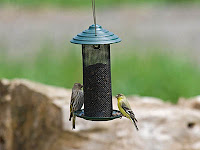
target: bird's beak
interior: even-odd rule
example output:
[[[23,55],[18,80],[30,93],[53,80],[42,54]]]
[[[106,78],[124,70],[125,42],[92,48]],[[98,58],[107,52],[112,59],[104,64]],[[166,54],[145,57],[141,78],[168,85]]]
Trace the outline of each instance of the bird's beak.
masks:
[[[118,98],[118,95],[116,95],[115,98]]]
[[[81,88],[83,88],[83,85],[81,85]]]

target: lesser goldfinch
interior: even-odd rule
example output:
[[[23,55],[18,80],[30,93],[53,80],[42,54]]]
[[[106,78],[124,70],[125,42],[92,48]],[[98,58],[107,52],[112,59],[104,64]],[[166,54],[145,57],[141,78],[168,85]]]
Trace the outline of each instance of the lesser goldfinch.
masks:
[[[69,121],[71,121],[71,119],[73,116],[72,129],[75,129],[75,123],[76,115],[75,117],[74,112],[81,109],[83,105],[84,101],[84,95],[82,90],[81,90],[83,86],[84,85],[82,85],[79,83],[75,83],[72,89],[71,101],[70,106],[70,114]]]
[[[136,123],[137,121],[138,123],[137,119],[136,119],[134,114],[132,110],[131,109],[130,105],[126,98],[123,94],[117,94],[116,97],[118,101],[118,107],[123,116],[124,116],[131,120],[134,124],[137,130],[139,130]]]

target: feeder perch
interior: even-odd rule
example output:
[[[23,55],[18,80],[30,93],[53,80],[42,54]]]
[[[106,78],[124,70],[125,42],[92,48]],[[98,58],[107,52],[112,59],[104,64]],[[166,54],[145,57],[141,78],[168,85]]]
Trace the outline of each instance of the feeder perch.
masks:
[[[97,121],[106,121],[115,119],[121,117],[121,113],[117,110],[113,110],[112,103],[111,75],[110,58],[110,44],[119,43],[121,40],[120,38],[107,30],[103,29],[100,25],[96,25],[96,30],[95,27],[95,23],[86,30],[74,37],[70,42],[76,44],[82,44],[83,75],[84,105],[84,110],[80,110],[73,113],[78,117],[88,120]]]

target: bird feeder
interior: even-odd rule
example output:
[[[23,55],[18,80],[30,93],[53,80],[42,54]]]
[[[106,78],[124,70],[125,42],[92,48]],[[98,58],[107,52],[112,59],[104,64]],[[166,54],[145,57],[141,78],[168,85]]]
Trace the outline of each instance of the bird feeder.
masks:
[[[74,37],[70,42],[76,44],[81,44],[82,46],[83,73],[83,80],[84,102],[84,110],[80,110],[74,113],[76,116],[87,120],[98,121],[105,121],[110,120],[121,117],[120,113],[116,110],[113,110],[112,103],[111,75],[110,52],[110,44],[119,43],[121,40],[120,38],[107,30],[103,29],[100,25],[93,24],[86,30]]]
[[[81,44],[82,46],[83,73],[83,79],[84,101],[84,110],[80,110],[73,113],[78,117],[88,120],[95,121],[106,121],[122,117],[121,114],[118,110],[113,110],[112,103],[111,75],[110,54],[110,44],[119,43],[121,40],[120,38],[107,30],[103,29],[101,26],[96,24],[95,0],[92,0],[92,6],[93,12],[94,24],[92,25],[86,30],[79,34],[71,40],[71,43],[77,44]]]

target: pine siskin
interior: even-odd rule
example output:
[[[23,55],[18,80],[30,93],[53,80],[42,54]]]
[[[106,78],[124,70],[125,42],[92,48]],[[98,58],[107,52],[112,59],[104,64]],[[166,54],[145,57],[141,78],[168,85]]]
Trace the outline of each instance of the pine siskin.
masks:
[[[71,121],[71,119],[73,116],[72,129],[75,129],[75,123],[76,115],[75,117],[74,112],[81,109],[83,105],[84,101],[84,95],[82,90],[81,90],[83,86],[84,85],[82,85],[79,83],[75,83],[72,89],[71,101],[70,106],[70,114],[69,121]]]

